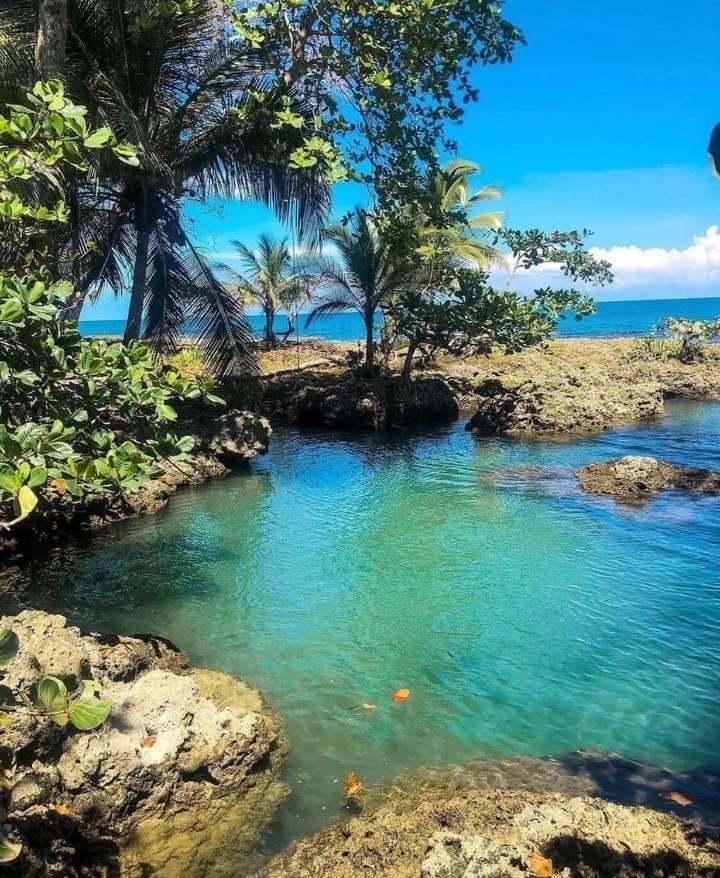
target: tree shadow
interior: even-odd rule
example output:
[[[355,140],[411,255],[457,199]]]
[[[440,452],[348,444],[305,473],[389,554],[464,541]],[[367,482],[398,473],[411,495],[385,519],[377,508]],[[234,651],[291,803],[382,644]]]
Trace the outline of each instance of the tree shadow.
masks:
[[[604,878],[663,878],[672,876],[676,878],[717,878],[719,873],[716,867],[701,867],[692,863],[675,850],[663,849],[644,854],[639,854],[629,850],[619,851],[598,840],[591,841],[573,836],[561,834],[543,845],[542,854],[552,861],[554,872],[576,878],[593,878],[598,875]]]

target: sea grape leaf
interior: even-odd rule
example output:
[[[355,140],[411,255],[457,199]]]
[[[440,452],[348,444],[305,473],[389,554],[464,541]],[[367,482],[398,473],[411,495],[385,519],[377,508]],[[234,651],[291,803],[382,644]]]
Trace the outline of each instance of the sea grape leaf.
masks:
[[[15,657],[19,648],[19,639],[17,635],[12,629],[2,628],[0,631],[0,669],[5,669]]]
[[[12,842],[0,831],[0,864],[4,864],[12,862],[17,859],[22,851],[22,844]]]
[[[67,687],[61,678],[50,676],[44,676],[37,681],[32,688],[32,700],[36,707],[56,719],[63,716],[67,706]],[[59,724],[66,724],[64,720]]]
[[[97,728],[105,722],[110,714],[112,707],[111,702],[97,698],[91,694],[80,696],[70,706],[68,712],[71,723],[80,731],[89,731]]]

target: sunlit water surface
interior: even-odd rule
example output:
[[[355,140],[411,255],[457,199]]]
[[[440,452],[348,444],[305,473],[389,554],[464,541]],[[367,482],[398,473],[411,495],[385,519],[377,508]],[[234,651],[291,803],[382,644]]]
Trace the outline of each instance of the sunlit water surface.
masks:
[[[572,473],[581,464],[626,454],[652,454],[681,463],[720,468],[720,405],[676,402],[662,422],[569,441],[527,441],[473,438],[459,425],[435,432],[386,439],[292,434],[275,437],[270,455],[228,480],[176,496],[165,513],[121,526],[87,548],[68,576],[59,606],[87,628],[162,634],[181,645],[195,663],[236,673],[264,692],[272,706],[285,717],[292,746],[286,777],[294,789],[275,831],[275,845],[321,825],[340,809],[342,776],[352,768],[371,784],[419,766],[520,754],[547,755],[583,748],[614,752],[676,770],[718,769],[720,758],[720,499],[671,492],[638,509],[579,493]],[[393,704],[390,694],[402,686],[412,691],[406,704]]]

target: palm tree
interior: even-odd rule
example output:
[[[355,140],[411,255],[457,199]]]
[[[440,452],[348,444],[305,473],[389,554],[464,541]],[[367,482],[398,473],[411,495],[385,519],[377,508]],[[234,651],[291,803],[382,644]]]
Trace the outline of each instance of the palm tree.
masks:
[[[470,179],[481,171],[480,166],[472,162],[460,159],[450,162],[438,171],[428,171],[421,192],[421,208],[415,217],[421,244],[421,252],[440,253],[451,261],[484,269],[500,264],[503,260],[502,254],[484,240],[484,234],[500,229],[504,215],[498,211],[471,212],[486,201],[501,198],[502,192],[495,186],[486,186],[472,193]]]
[[[287,240],[275,241],[269,235],[263,235],[259,238],[257,250],[253,251],[237,239],[231,242],[245,271],[239,274],[226,266],[222,267],[233,279],[243,300],[259,305],[265,318],[264,336],[267,347],[272,348],[277,346],[274,324],[277,313],[283,310],[287,313],[290,327],[288,334],[292,331],[292,308],[308,295],[309,281],[307,276],[295,271],[295,262],[287,245]]]
[[[77,103],[87,107],[94,123],[109,126],[118,138],[136,145],[142,162],[136,169],[109,158],[76,188],[72,248],[79,289],[95,293],[106,287],[119,294],[132,287],[124,340],[137,339],[142,332],[157,351],[173,350],[184,332],[196,334],[210,366],[219,374],[256,368],[250,349],[251,333],[241,302],[219,281],[186,232],[183,213],[187,201],[237,197],[261,201],[274,208],[281,220],[295,222],[302,237],[317,235],[329,201],[328,188],[313,168],[305,171],[290,169],[289,156],[313,125],[313,108],[265,77],[258,61],[244,54],[231,43],[216,0],[195,0],[190,12],[137,23],[138,15],[149,11],[147,0],[76,0],[69,4],[65,75],[67,91]],[[25,51],[21,41],[15,50],[0,53],[0,80],[7,80],[6,69],[16,74],[25,55],[28,82],[32,77],[32,42]],[[275,110],[286,108],[288,100],[308,127],[274,126]],[[32,0],[8,0],[18,23],[34,6]]]
[[[378,231],[371,215],[364,209],[356,208],[349,223],[332,225],[323,234],[323,240],[333,245],[337,252],[337,259],[324,257],[314,263],[319,276],[318,288],[322,290],[321,300],[312,310],[306,319],[306,328],[320,317],[349,310],[357,312],[362,318],[366,333],[365,354],[365,367],[371,372],[374,367],[374,329],[375,315],[400,295],[418,283],[418,273],[411,263]]]

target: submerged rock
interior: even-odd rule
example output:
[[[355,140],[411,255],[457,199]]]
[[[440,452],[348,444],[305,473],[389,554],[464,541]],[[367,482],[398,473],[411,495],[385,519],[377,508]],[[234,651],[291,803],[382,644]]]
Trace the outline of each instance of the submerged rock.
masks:
[[[400,799],[331,828],[297,844],[272,862],[259,874],[265,878],[351,878],[362,874],[389,878],[542,878],[579,876],[583,878],[693,876],[720,875],[720,847],[690,826],[666,815],[643,808],[614,805],[599,799],[571,798],[544,792],[467,790],[453,795],[421,794]]]
[[[581,468],[577,474],[582,489],[589,493],[613,496],[619,500],[628,501],[642,500],[657,492],[667,489],[679,489],[709,494],[720,495],[720,474],[705,469],[687,468],[664,462],[651,457],[627,456],[623,458]]]
[[[449,422],[459,417],[459,407],[451,386],[439,375],[417,376],[407,380],[396,374],[388,378],[366,379],[346,374],[327,374],[316,372],[275,377],[268,385],[265,395],[265,404],[270,416],[301,425],[363,430],[394,429],[406,426]]]
[[[231,676],[215,672],[189,671],[186,658],[172,645],[157,638],[106,637],[84,634],[67,624],[65,618],[29,610],[0,620],[0,627],[12,627],[20,638],[20,652],[9,668],[8,683],[26,686],[44,673],[97,679],[114,708],[107,723],[94,732],[80,733],[45,720],[24,719],[0,731],[0,744],[16,753],[17,763],[9,810],[10,823],[22,837],[26,849],[11,875],[100,875],[109,863],[131,878],[148,875],[189,876],[236,874],[222,871],[219,864],[232,862],[237,871],[285,793],[285,787],[276,780],[273,769],[280,739],[278,721],[267,714],[258,694]]]

